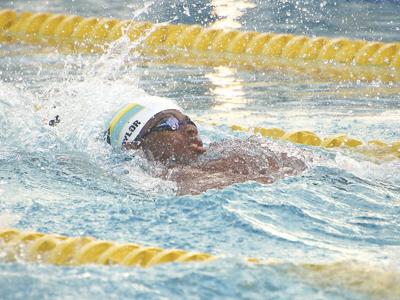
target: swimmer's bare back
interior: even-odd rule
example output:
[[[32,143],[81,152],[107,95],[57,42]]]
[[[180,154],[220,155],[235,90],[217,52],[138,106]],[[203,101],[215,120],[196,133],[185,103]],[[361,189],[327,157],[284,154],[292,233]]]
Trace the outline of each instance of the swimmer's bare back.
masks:
[[[260,164],[259,157],[248,155],[233,155],[204,162],[199,162],[193,165],[185,166],[178,166],[169,170],[168,179],[176,182],[178,189],[177,194],[182,195],[189,194],[196,195],[211,189],[220,189],[236,183],[251,181],[267,184],[287,176],[296,175],[300,173],[306,168],[305,163],[301,160],[293,157],[289,157],[284,153],[279,154],[280,165],[271,156],[266,164]]]

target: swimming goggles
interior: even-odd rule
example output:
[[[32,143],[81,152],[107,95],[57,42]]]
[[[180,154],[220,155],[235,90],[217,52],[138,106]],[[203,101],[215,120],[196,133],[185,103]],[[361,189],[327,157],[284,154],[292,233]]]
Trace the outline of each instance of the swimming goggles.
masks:
[[[185,117],[183,120],[179,120],[174,116],[171,116],[164,118],[156,125],[149,130],[143,135],[137,137],[136,140],[137,142],[141,142],[146,136],[152,132],[169,131],[175,131],[179,130],[180,127],[184,125],[192,125],[196,127],[197,127],[195,123],[191,121],[189,117]]]
[[[160,122],[148,131],[148,133],[153,132],[168,130],[171,131],[176,131],[182,126],[187,124],[192,125],[196,127],[195,123],[192,121],[187,117],[183,120],[182,121],[178,120],[175,116],[171,116],[161,120]]]

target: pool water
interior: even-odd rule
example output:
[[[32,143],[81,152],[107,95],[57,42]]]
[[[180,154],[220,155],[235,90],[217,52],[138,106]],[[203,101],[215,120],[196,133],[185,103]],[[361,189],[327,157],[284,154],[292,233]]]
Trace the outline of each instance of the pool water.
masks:
[[[210,121],[198,123],[205,145],[225,139],[237,138],[247,142],[248,133],[233,132],[227,125],[278,127],[287,131],[303,129],[314,131],[321,137],[341,133],[365,140],[380,139],[388,142],[400,140],[400,86],[396,84],[318,81],[304,76],[268,71],[248,72],[226,67],[209,68],[142,63],[142,58],[128,52],[129,43],[122,38],[105,54],[100,56],[62,54],[35,46],[21,45],[0,45],[0,226],[73,236],[87,235],[100,239],[211,253],[223,258],[207,264],[167,264],[147,269],[97,266],[65,267],[26,263],[0,263],[0,283],[1,299],[174,299],[369,299],[396,298],[399,294],[384,290],[384,286],[400,286],[399,276],[369,280],[365,276],[376,269],[395,274],[400,273],[400,164],[398,160],[379,161],[343,150],[329,150],[263,139],[274,151],[285,152],[305,160],[308,169],[300,175],[285,178],[269,185],[252,182],[240,183],[219,190],[214,189],[197,196],[175,196],[175,183],[155,178],[160,167],[124,153],[111,150],[101,138],[107,116],[122,102],[153,95],[175,99],[193,119]],[[206,25],[214,21],[222,28],[358,38],[398,42],[400,34],[399,1],[216,1],[108,1],[61,1],[2,1],[1,8],[58,12],[88,16],[108,16],[158,22],[180,22]],[[299,267],[305,263],[328,264],[346,261],[324,278]],[[254,265],[244,262],[247,257],[279,260],[278,264]],[[354,281],[364,280],[368,287],[357,288],[342,274],[353,274]],[[47,126],[48,120],[58,113],[63,121],[56,127]]]

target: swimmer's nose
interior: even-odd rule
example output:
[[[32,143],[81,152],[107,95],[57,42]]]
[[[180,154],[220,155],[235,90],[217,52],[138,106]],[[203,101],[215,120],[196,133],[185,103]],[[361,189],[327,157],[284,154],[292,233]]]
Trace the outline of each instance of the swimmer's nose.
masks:
[[[199,147],[203,147],[203,144],[201,139],[198,135],[196,136],[192,139],[194,143],[196,143]]]
[[[206,152],[205,147],[204,149],[202,141],[199,136],[194,136],[196,137],[192,137],[191,140],[190,148],[195,152],[199,154],[202,154]]]
[[[187,135],[188,135],[190,142],[190,149],[196,153],[199,154],[205,153],[206,151],[203,146],[202,140],[201,139],[198,134],[197,128],[195,126],[191,125],[187,125],[185,129]]]

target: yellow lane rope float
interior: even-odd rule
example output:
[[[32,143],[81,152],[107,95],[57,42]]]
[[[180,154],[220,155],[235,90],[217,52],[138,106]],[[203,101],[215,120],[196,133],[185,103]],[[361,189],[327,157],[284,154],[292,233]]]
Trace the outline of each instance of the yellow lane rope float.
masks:
[[[148,267],[160,264],[172,262],[182,262],[209,261],[216,258],[214,256],[204,253],[192,253],[182,250],[167,250],[156,247],[146,247],[131,243],[119,244],[107,241],[98,241],[89,237],[67,237],[56,235],[33,232],[22,232],[12,229],[0,230],[0,250],[4,252],[2,256],[5,260],[12,261],[20,259],[60,265],[72,265],[95,264],[109,265],[114,264],[125,266],[129,266]]]
[[[346,134],[337,134],[332,136],[322,137],[311,131],[305,130],[294,130],[290,132],[286,132],[282,129],[278,128],[254,127],[250,128],[235,124],[231,125],[227,125],[232,131],[243,132],[259,135],[276,140],[280,140],[308,146],[322,147],[328,149],[344,149],[364,155],[382,161],[388,161],[396,159],[400,159],[400,141],[395,141],[390,143],[386,143],[380,140],[370,140],[366,142],[356,138],[351,137]],[[210,122],[201,118],[196,118],[196,122],[214,126],[222,125],[218,123]]]
[[[177,249],[168,250],[157,247],[146,247],[131,243],[124,243],[120,244],[108,241],[103,241],[88,237],[67,237],[58,235],[35,232],[20,231],[16,229],[0,229],[0,261],[6,262],[21,261],[47,263],[56,265],[75,266],[89,264],[112,265],[119,265],[129,267],[149,267],[161,264],[170,263],[209,262],[221,258],[205,253],[194,253]],[[342,286],[349,289],[367,294],[377,299],[400,299],[400,275],[396,272],[365,265],[355,261],[348,261],[329,263],[309,263],[295,264],[274,260],[262,260],[249,258],[245,260],[252,264],[273,266],[277,265],[284,266],[289,276],[295,276],[316,285],[327,286]]]
[[[286,132],[278,128],[267,128],[261,127],[249,128],[236,125],[231,125],[230,128],[234,131],[245,132],[249,132],[274,139],[278,139],[300,144],[311,146],[317,146],[325,148],[343,148],[374,158],[382,160],[391,160],[400,158],[400,141],[390,142],[392,143],[386,143],[380,140],[371,140],[365,143],[361,140],[347,136],[346,134],[339,134],[322,138],[313,132],[302,130],[298,130],[290,132]]]
[[[286,66],[301,69],[306,65],[308,70],[333,74],[340,79],[355,79],[400,81],[400,43],[382,43],[343,39],[312,38],[282,34],[230,31],[226,31],[192,25],[153,24],[148,22],[122,21],[114,19],[88,18],[72,15],[24,12],[18,13],[12,10],[1,10],[0,15],[0,42],[20,42],[32,44],[58,45],[73,51],[88,51],[92,52],[104,50],[107,44],[120,38],[125,33],[133,42],[143,38],[143,42],[137,50],[149,55],[162,55],[167,62],[185,62],[196,63],[203,62],[207,65],[218,65],[223,64],[259,67]],[[322,139],[312,132],[306,131],[296,131],[288,133],[276,128],[254,128],[254,132],[268,137],[281,139],[297,143],[328,148],[344,147],[378,159],[400,158],[400,141],[388,143],[378,140],[373,140],[366,143],[343,134]],[[347,68],[349,77],[343,77],[346,72],[330,72],[340,66]],[[248,129],[233,124],[232,130],[248,131]]]
[[[207,28],[196,25],[172,24],[153,24],[149,22],[142,22],[93,17],[85,18],[79,16],[47,13],[17,12],[7,9],[0,11],[0,42],[19,42],[31,44],[56,45],[64,49],[80,52],[93,52],[104,51],[110,43],[125,35],[135,42],[140,41],[135,50],[149,56],[158,57],[162,62],[195,65],[216,66],[225,65],[233,67],[260,69],[286,69],[330,79],[343,80],[380,80],[386,82],[400,82],[400,42],[387,43],[343,38],[310,37],[287,34],[248,32]]]

